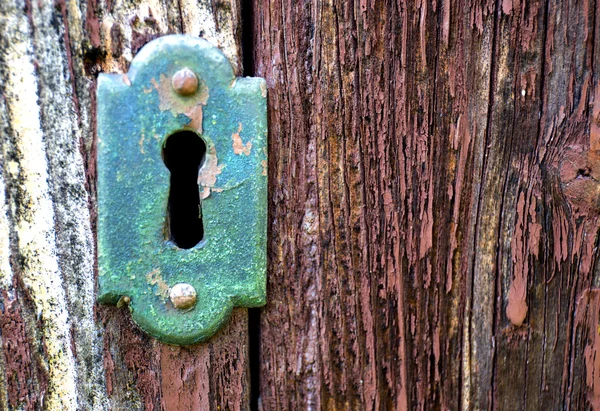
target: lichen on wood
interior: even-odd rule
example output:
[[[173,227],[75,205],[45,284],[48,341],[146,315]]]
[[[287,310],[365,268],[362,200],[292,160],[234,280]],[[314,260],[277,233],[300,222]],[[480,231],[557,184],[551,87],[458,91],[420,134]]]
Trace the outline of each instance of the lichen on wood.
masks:
[[[81,1],[31,2],[23,0],[9,0],[0,3],[0,158],[0,191],[5,192],[5,200],[0,199],[0,409],[96,410],[117,409],[170,409],[174,404],[163,404],[161,397],[169,395],[169,386],[161,387],[161,368],[168,366],[172,371],[184,367],[179,359],[170,357],[161,362],[161,347],[145,337],[140,337],[124,311],[95,306],[95,106],[96,75],[101,71],[126,73],[130,60],[145,43],[166,33],[189,32],[202,19],[213,27],[207,34],[214,43],[222,46],[239,73],[242,64],[239,43],[239,3],[226,1],[214,11],[209,0],[186,4],[186,16],[181,15],[177,2],[147,1]],[[229,380],[246,381],[248,375],[244,349],[246,329],[245,310],[239,310],[226,336],[216,337],[213,342],[194,348],[199,355],[214,349],[214,344],[239,350],[240,360],[234,363],[208,356],[208,374],[198,373],[198,379],[210,387],[210,396],[218,394],[221,403],[247,402],[246,384],[235,383],[236,392],[220,389]],[[214,373],[229,376],[218,380]],[[214,405],[216,400],[202,398]]]
[[[44,346],[45,356],[39,359],[47,375],[48,390],[44,399],[46,410],[77,410],[77,399],[75,362],[71,344],[71,332],[65,290],[59,286],[62,282],[57,253],[54,210],[48,180],[47,165],[41,120],[41,108],[38,102],[38,80],[31,53],[32,42],[29,36],[31,32],[26,15],[20,14],[16,4],[7,3],[3,12],[10,16],[5,22],[5,31],[14,35],[10,40],[3,38],[2,47],[5,68],[2,87],[11,134],[2,141],[3,156],[8,164],[4,174],[9,181],[11,217],[14,243],[12,245],[18,252],[20,260],[19,279],[23,285],[23,290],[31,301],[41,324],[36,336]]]

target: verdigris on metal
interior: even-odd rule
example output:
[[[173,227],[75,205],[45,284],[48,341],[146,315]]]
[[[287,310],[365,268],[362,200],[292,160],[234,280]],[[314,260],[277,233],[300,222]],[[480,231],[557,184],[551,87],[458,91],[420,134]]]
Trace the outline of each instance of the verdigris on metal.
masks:
[[[109,304],[128,303],[133,319],[144,331],[164,342],[176,345],[189,345],[208,339],[226,322],[234,306],[255,307],[264,305],[266,300],[267,130],[265,80],[258,78],[236,78],[229,61],[218,49],[202,39],[172,34],[150,42],[135,57],[127,74],[100,74],[98,81],[98,202],[99,302]],[[166,220],[170,174],[161,156],[167,137],[181,130],[193,130],[206,144],[206,155],[198,175],[204,233],[202,241],[191,249],[181,249],[168,239]],[[185,283],[182,289],[196,291],[193,307],[183,310],[174,306],[168,295],[175,285]],[[198,79],[196,92],[185,84],[176,84],[173,75],[186,69],[181,77],[186,81],[192,71]]]

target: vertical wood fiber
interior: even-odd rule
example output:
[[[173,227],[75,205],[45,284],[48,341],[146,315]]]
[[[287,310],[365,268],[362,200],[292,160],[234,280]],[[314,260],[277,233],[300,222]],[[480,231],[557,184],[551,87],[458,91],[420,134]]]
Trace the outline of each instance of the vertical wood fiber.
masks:
[[[4,0],[0,2],[0,410],[165,410],[215,409],[248,410],[249,399],[247,310],[236,310],[230,323],[208,343],[179,350],[157,343],[137,329],[126,310],[95,306],[96,263],[95,258],[95,187],[96,79],[99,72],[126,72],[133,56],[147,42],[165,33],[185,33],[199,35],[219,46],[231,60],[237,74],[241,73],[240,8],[237,0],[218,2],[211,1],[115,0],[60,0],[52,1]]]
[[[600,208],[600,5],[594,0],[537,1],[507,0],[475,2],[470,0],[410,1],[335,0],[287,1],[253,0],[254,73],[267,79],[269,94],[270,148],[270,243],[269,301],[261,316],[261,345],[260,402],[264,409],[384,410],[389,409],[600,409],[600,383],[596,366],[599,270],[596,255]]]
[[[600,6],[596,0],[487,0],[344,0],[286,1],[254,0],[250,1],[254,73],[268,79],[270,133],[269,303],[261,313],[259,407],[264,410],[600,409],[598,318],[600,310],[600,268],[596,257],[600,216]],[[145,43],[162,34],[181,32],[204,36],[221,47],[241,73],[240,9],[236,1],[103,0],[39,2],[8,0],[0,1],[0,409],[51,410],[139,409],[143,410],[248,409],[250,389],[246,310],[236,310],[230,324],[208,343],[190,348],[164,347],[137,330],[123,310],[94,306],[95,156],[95,79],[98,72],[125,72],[132,57]]]

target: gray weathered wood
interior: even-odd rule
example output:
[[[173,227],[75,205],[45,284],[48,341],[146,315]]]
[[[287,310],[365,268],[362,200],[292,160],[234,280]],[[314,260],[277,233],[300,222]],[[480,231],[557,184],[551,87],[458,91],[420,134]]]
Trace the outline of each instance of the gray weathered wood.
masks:
[[[249,401],[249,379],[247,353],[247,310],[236,310],[229,325],[207,344],[182,349],[165,346],[150,339],[133,325],[126,310],[95,306],[95,89],[97,72],[126,72],[132,57],[145,43],[162,34],[179,32],[202,36],[222,48],[240,74],[241,68],[240,33],[240,9],[237,0],[220,2],[183,0],[179,1],[43,1],[3,0],[0,4],[0,371],[0,409],[93,410],[117,409],[174,410],[205,409],[247,409]]]
[[[268,79],[270,131],[269,303],[260,313],[260,383],[258,406],[264,410],[511,409],[600,409],[599,353],[600,271],[597,255],[600,206],[600,9],[596,1],[348,0],[287,1],[253,0],[247,4],[252,14],[253,73]],[[0,408],[15,409],[249,409],[247,311],[237,310],[230,325],[206,345],[182,349],[159,345],[135,328],[124,310],[94,306],[95,131],[94,91],[98,71],[124,72],[139,47],[160,34],[178,32],[202,35],[221,46],[240,72],[240,15],[238,2],[184,0],[58,1],[54,3],[4,0],[0,5]]]

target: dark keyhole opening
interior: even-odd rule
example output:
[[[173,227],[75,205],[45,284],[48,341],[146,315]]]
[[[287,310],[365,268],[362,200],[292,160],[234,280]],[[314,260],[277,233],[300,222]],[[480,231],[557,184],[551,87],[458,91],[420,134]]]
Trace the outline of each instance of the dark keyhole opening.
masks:
[[[189,131],[180,131],[167,138],[163,151],[163,157],[165,164],[171,173],[167,218],[167,236],[179,247],[185,249],[191,248],[198,244],[203,238],[204,234],[201,205],[199,193],[198,178],[199,169],[204,161],[206,146],[204,142],[196,133]]]

